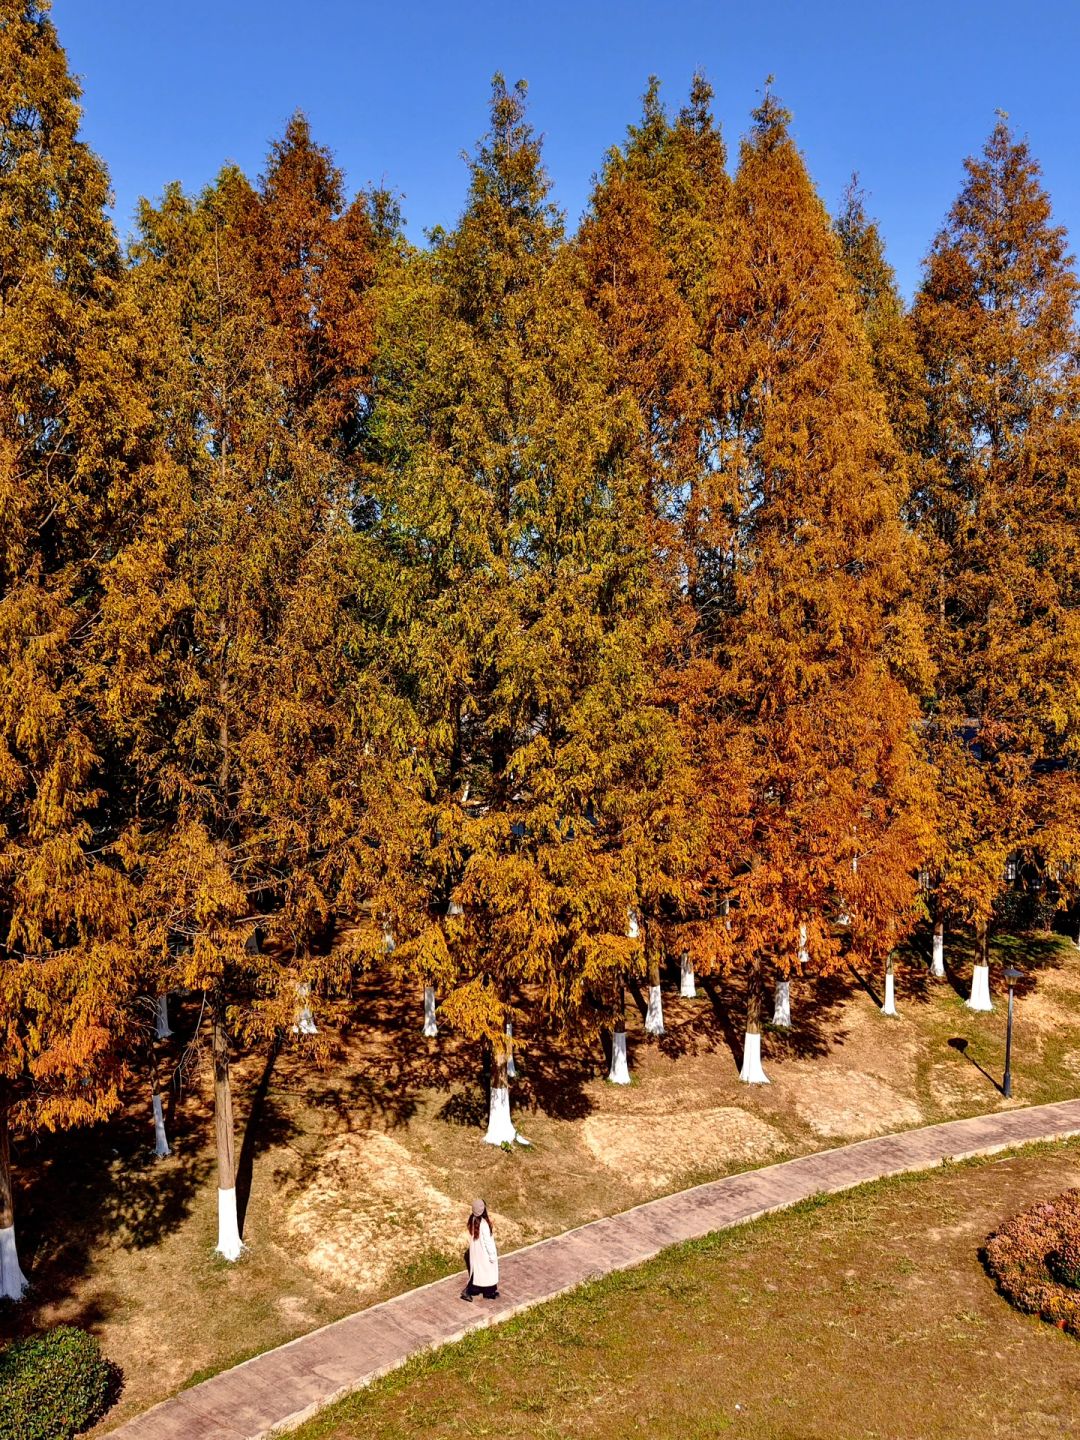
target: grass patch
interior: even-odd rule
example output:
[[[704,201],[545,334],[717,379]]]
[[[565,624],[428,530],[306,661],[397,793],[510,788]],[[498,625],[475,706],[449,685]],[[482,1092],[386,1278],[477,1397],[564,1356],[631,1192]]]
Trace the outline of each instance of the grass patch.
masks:
[[[500,1436],[510,1440],[619,1440],[636,1434],[671,1440],[739,1432],[763,1440],[942,1440],[962,1435],[1039,1437],[1073,1433],[1079,1351],[1074,1340],[1014,1311],[998,1296],[979,1259],[985,1235],[1013,1212],[1075,1180],[1080,1164],[1080,1142],[1072,1141],[891,1178],[835,1196],[814,1196],[784,1212],[671,1249],[644,1266],[596,1281],[493,1329],[476,1332],[458,1345],[421,1357],[297,1431],[298,1440],[418,1440],[422,1437]]]

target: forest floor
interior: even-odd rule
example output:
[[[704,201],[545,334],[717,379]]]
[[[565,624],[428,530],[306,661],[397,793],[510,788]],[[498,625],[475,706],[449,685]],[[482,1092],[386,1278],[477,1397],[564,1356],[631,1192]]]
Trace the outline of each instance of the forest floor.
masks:
[[[1080,1348],[1074,1337],[1014,1309],[996,1293],[978,1253],[990,1233],[1019,1209],[1080,1183],[1080,1142],[1072,1141],[881,1181],[670,1249],[641,1267],[609,1276],[435,1353],[424,1354],[295,1431],[298,1440],[451,1440],[496,1435],[502,1440],[704,1440],[737,1433],[759,1440],[956,1440],[960,1437],[1062,1437],[1075,1434],[1080,1405]]]
[[[385,974],[358,986],[348,1024],[324,1036],[330,1051],[321,1069],[297,1049],[243,1054],[234,1070],[240,1161],[238,1180],[248,1254],[234,1267],[215,1258],[216,1203],[210,1078],[205,1057],[190,1070],[168,1120],[173,1156],[154,1160],[148,1096],[104,1128],[17,1146],[20,1251],[34,1287],[28,1303],[0,1314],[0,1337],[62,1321],[87,1325],[125,1372],[124,1392],[102,1428],[110,1427],[177,1389],[326,1322],[459,1267],[466,1207],[476,1193],[486,1197],[502,1249],[509,1249],[700,1181],[870,1135],[1015,1105],[1043,1103],[1080,1094],[1080,952],[1064,936],[999,938],[994,960],[1017,962],[1028,976],[1019,986],[1011,1103],[998,1089],[1004,1050],[1004,1003],[990,1016],[965,1009],[971,946],[950,935],[948,982],[932,982],[921,945],[897,965],[898,1019],[879,1014],[881,979],[847,972],[826,981],[793,984],[793,1031],[765,1036],[766,1088],[738,1083],[743,1001],[737,985],[705,979],[696,1000],[682,1000],[665,985],[666,1037],[647,1041],[632,991],[627,1016],[634,1084],[611,1087],[599,1039],[560,1042],[522,1027],[514,1118],[532,1146],[507,1152],[483,1144],[486,1101],[475,1050],[452,1036],[420,1038],[420,997]],[[198,1016],[187,1004],[173,1018],[178,1054]]]

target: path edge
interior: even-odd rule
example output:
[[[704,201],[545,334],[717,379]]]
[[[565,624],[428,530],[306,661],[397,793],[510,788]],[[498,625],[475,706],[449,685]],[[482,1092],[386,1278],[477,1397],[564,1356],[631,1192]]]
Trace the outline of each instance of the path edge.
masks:
[[[428,1355],[460,1342],[470,1335],[505,1323],[527,1311],[571,1293],[610,1274],[629,1272],[687,1241],[665,1242],[629,1261],[615,1263],[590,1275],[490,1315],[472,1316],[461,1328],[346,1383],[249,1436],[249,1440],[271,1440],[290,1434],[332,1406],[365,1389],[420,1356]],[[754,1210],[704,1232],[698,1239],[748,1224],[820,1196],[830,1196],[901,1175],[919,1173],[996,1154],[1023,1150],[1031,1146],[1063,1142],[1080,1137],[1080,1124],[1070,1122],[1063,1129],[1050,1126],[1045,1134],[947,1149],[933,1157],[902,1163],[870,1179],[843,1180],[817,1186],[803,1194]],[[1077,1103],[1073,1099],[1043,1105],[1023,1106],[945,1121],[926,1127],[913,1127],[776,1161],[766,1166],[734,1173],[639,1203],[602,1220],[612,1220],[653,1207],[676,1195],[688,1195],[707,1190],[741,1174],[764,1175],[798,1161],[857,1150],[885,1139],[939,1129],[946,1130],[969,1121],[1016,1115],[1045,1110],[1050,1121],[1056,1108]],[[417,1295],[446,1283],[445,1275],[314,1329],[218,1372],[201,1383],[211,1385],[218,1375],[237,1372],[272,1354],[284,1352],[336,1326],[358,1314],[375,1312],[401,1300],[404,1295]],[[115,1436],[122,1440],[128,1424],[145,1419],[199,1387],[195,1386],[177,1392],[104,1434],[102,1440]],[[588,1229],[599,1221],[592,1220],[557,1234],[539,1239],[504,1255],[505,1260]]]

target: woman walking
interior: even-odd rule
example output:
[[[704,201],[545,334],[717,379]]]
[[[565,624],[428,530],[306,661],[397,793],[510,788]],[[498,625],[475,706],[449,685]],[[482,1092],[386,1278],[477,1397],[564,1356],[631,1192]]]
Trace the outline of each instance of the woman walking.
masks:
[[[481,1198],[473,1202],[467,1225],[470,1241],[465,1257],[469,1274],[467,1283],[461,1294],[461,1299],[471,1302],[477,1293],[492,1300],[498,1297],[498,1257],[491,1224],[486,1205]]]

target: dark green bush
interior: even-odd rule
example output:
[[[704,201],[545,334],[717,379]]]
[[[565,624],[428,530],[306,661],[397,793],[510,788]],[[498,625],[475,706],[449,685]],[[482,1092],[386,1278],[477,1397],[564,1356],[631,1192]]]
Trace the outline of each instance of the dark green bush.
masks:
[[[61,1326],[47,1333],[16,1342],[0,1353],[0,1440],[69,1440],[94,1422],[104,1412],[114,1391],[116,1371],[102,1356],[97,1340],[86,1332],[75,1327]]]
[[[1023,890],[1018,888],[1010,888],[1000,893],[994,901],[993,909],[995,928],[1012,933],[1027,931],[1031,926],[1031,904],[1029,895]]]
[[[1002,1294],[1020,1310],[1035,1314],[1080,1338],[1080,1189],[1072,1189],[1050,1202],[1044,1202],[1018,1214],[987,1241],[985,1253],[986,1266]]]

